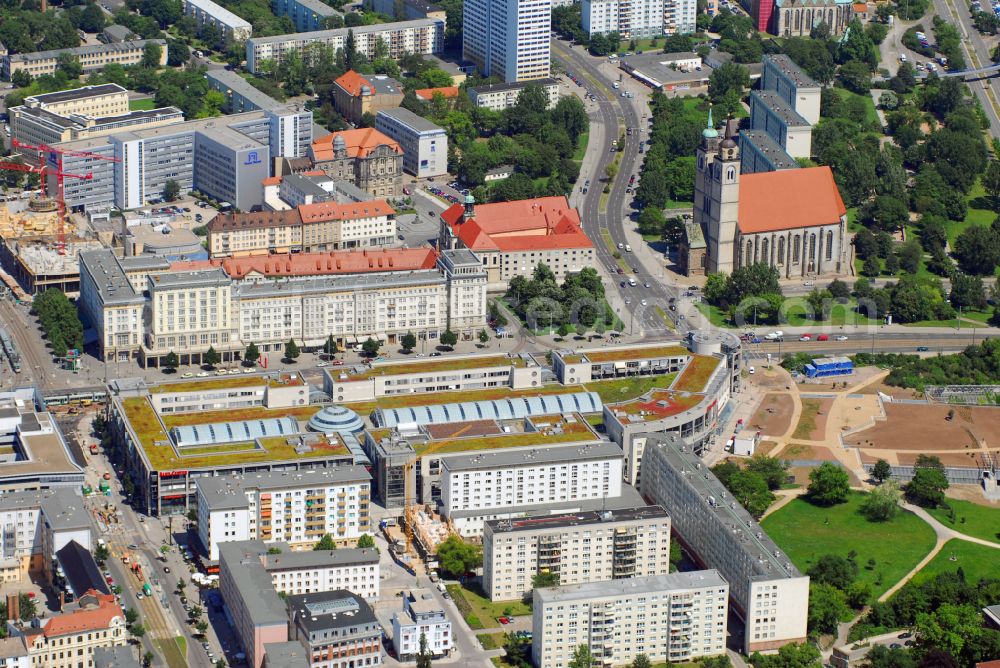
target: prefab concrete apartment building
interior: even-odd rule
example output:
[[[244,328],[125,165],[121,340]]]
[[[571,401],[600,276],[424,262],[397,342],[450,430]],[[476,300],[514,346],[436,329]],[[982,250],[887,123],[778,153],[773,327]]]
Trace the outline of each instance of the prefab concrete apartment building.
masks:
[[[444,129],[403,107],[380,110],[376,116],[376,129],[395,140],[403,149],[403,163],[404,171],[419,178],[438,176],[447,174],[448,148],[448,139]]]
[[[664,507],[672,516],[674,533],[703,566],[716,569],[729,584],[732,604],[745,623],[743,650],[747,653],[777,649],[786,643],[805,641],[810,579],[798,571],[789,557],[782,552],[747,511],[738,503],[694,452],[691,442],[677,435],[650,434],[646,442],[639,490],[645,498]]]
[[[194,18],[200,31],[207,25],[213,25],[229,40],[240,42],[250,38],[252,31],[251,24],[230,11],[210,0],[181,0],[182,11],[187,16]]]
[[[512,83],[547,78],[550,74],[550,56],[551,0],[467,0],[463,7],[463,58],[474,63],[482,75],[499,78],[508,83]]]
[[[297,31],[302,32],[307,32],[323,30],[327,24],[328,20],[336,16],[343,16],[342,13],[320,0],[271,0],[271,8],[276,16],[286,16],[291,19]]]

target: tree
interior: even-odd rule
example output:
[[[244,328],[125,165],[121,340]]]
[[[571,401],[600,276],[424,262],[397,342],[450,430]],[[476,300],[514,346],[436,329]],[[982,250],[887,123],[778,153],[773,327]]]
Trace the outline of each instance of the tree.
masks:
[[[251,342],[247,347],[244,353],[244,361],[251,366],[255,365],[260,358],[260,351],[254,342]]]
[[[893,519],[897,513],[902,495],[897,482],[890,480],[878,486],[865,496],[860,506],[860,511],[869,521],[884,522]]]
[[[411,332],[409,332],[400,338],[400,344],[403,351],[408,354],[417,346],[417,337]]]
[[[447,329],[440,335],[440,340],[441,344],[446,346],[452,349],[457,343],[458,339],[457,335],[449,329]]]
[[[419,650],[416,659],[416,668],[431,668],[432,664],[431,655],[428,650],[425,632],[421,631],[419,639]]]
[[[329,551],[336,550],[337,546],[335,541],[331,534],[328,533],[323,535],[321,539],[316,543],[313,549],[315,551]]]
[[[186,515],[187,520],[191,523],[197,523],[198,519],[198,514],[197,509],[191,508]]]
[[[965,656],[968,646],[982,636],[985,632],[980,611],[976,606],[967,604],[943,603],[934,610],[917,614],[915,628],[917,634],[923,644],[946,652],[956,659]],[[969,665],[975,661],[963,661],[962,665]]]
[[[882,484],[886,480],[891,478],[892,472],[890,464],[885,459],[878,459],[874,466],[871,473],[872,477],[878,484]]]
[[[593,658],[589,646],[585,645],[579,645],[573,653],[573,657],[568,664],[568,668],[590,668],[593,664]]]
[[[152,42],[147,42],[144,48],[142,62],[142,67],[153,69],[158,69],[161,65],[161,61],[163,53],[162,48],[158,43]]]
[[[301,352],[294,340],[291,337],[285,345],[284,358],[290,361],[294,361],[300,356]]]
[[[143,655],[142,659],[143,661],[143,665],[147,667],[151,666],[152,662],[154,661],[155,657],[154,653],[150,651],[146,651]],[[206,626],[207,629],[207,623]]]
[[[881,273],[881,264],[878,257],[875,255],[871,255],[865,259],[862,268],[862,275],[869,277],[878,277]]]
[[[482,562],[482,547],[464,542],[459,536],[452,534],[438,546],[437,555],[442,569],[446,572],[458,577],[481,566]]]
[[[76,79],[80,77],[82,73],[82,66],[78,57],[68,52],[59,53],[57,60],[57,65],[60,71],[65,74],[68,79]]]
[[[840,67],[838,75],[845,88],[860,95],[868,95],[871,88],[871,70],[866,64],[856,60],[851,60]]]
[[[165,201],[172,202],[178,200],[181,194],[181,187],[178,181],[171,179],[167,179],[164,185],[162,194]]]
[[[208,629],[209,625],[207,621],[203,620],[198,620],[194,625],[197,631],[200,636],[204,636]]]
[[[489,341],[490,337],[486,329],[481,329],[478,333],[478,339],[481,344],[485,346]]]
[[[741,65],[732,62],[728,62],[713,71],[709,81],[709,97],[715,103],[720,103],[731,93],[736,95],[737,101],[743,97],[744,90],[750,86],[749,70]]]
[[[916,661],[913,657],[913,653],[906,649],[900,648],[892,649],[884,645],[879,644],[875,644],[867,655],[866,660],[871,668],[916,668]]]
[[[951,292],[949,298],[953,306],[976,310],[983,310],[987,304],[986,290],[982,278],[978,276],[972,276],[956,271],[951,278]]]
[[[133,636],[140,639],[145,635],[146,629],[142,623],[136,623],[131,626],[130,631]]]
[[[845,502],[850,492],[850,481],[848,473],[841,467],[829,462],[823,462],[820,466],[812,470],[809,475],[810,481],[808,488],[808,497],[810,501],[818,505],[829,506]]]
[[[179,578],[176,587],[178,591],[178,592],[183,593],[187,585],[186,584],[185,580],[183,578]]]
[[[970,225],[956,239],[954,250],[955,257],[963,272],[974,275],[991,275],[1000,261],[1000,235],[984,225]]]
[[[356,548],[375,548],[376,546],[374,538],[369,534],[365,533],[360,536],[356,544]]]
[[[769,489],[766,481],[763,476],[752,472],[740,470],[730,476],[727,487],[740,504],[744,506],[748,512],[756,518],[761,517],[775,498]]]
[[[206,366],[210,368],[214,367],[221,362],[221,355],[211,346],[202,357],[202,361]]]
[[[109,551],[106,545],[98,544],[98,545],[94,552],[94,556],[95,560],[99,565],[103,566],[105,562],[109,556]]]
[[[20,593],[18,597],[19,615],[20,621],[25,622],[34,619],[37,615],[37,605],[34,598],[30,597],[27,593]]]
[[[362,344],[362,350],[365,356],[370,357],[376,356],[381,344],[377,339],[370,337]]]
[[[652,668],[652,664],[649,658],[644,654],[638,654],[636,656],[631,664],[631,668]]]
[[[915,464],[914,476],[905,488],[905,496],[909,502],[925,507],[935,508],[941,505],[945,500],[944,491],[950,486],[939,459],[935,457],[928,457],[921,455]]]
[[[129,626],[133,625],[138,619],[138,612],[133,608],[128,608],[125,612],[125,617],[126,625]]]
[[[170,351],[164,358],[163,366],[167,369],[174,371],[178,368],[179,364],[179,357],[174,351]]]
[[[826,584],[845,591],[857,577],[858,567],[854,562],[841,556],[828,554],[822,556],[809,568],[807,572],[814,582]]]
[[[899,105],[899,99],[896,93],[890,90],[883,92],[879,97],[879,106],[883,109],[889,111],[895,110]]]
[[[88,33],[96,33],[102,31],[106,24],[105,15],[101,8],[96,3],[92,2],[87,4],[81,15],[80,29]]]
[[[532,589],[536,589],[559,586],[560,579],[559,572],[547,571],[539,572],[532,576]]]
[[[839,589],[828,584],[817,582],[812,582],[809,587],[808,626],[810,634],[816,636],[823,634],[835,633],[841,618],[848,616],[850,612],[844,592]]]
[[[839,279],[835,279],[827,285],[826,289],[830,294],[832,298],[839,300],[850,298],[850,287],[843,281]]]
[[[985,191],[988,193],[993,200],[993,209],[996,210],[1000,209],[1000,161],[996,160],[990,160],[987,165],[981,177],[981,181]]]
[[[784,460],[758,453],[752,456],[745,464],[745,470],[756,473],[762,476],[766,482],[769,489],[774,490],[778,489],[785,481],[789,464]]]

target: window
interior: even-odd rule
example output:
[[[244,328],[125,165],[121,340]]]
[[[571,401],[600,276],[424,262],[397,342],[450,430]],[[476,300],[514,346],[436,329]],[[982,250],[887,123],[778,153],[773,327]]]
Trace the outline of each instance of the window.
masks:
[[[799,262],[800,252],[800,237],[796,236],[793,240],[792,262],[797,263]]]
[[[833,232],[828,230],[826,241],[826,251],[825,255],[827,260],[832,260],[833,250]]]

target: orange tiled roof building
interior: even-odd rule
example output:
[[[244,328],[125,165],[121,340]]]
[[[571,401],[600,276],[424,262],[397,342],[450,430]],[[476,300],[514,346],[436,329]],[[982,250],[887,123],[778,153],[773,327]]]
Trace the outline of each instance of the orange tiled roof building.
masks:
[[[373,128],[359,128],[333,133],[314,141],[310,151],[312,161],[316,167],[332,178],[348,181],[377,198],[393,198],[402,196],[403,151],[397,142]]]
[[[338,112],[353,123],[358,123],[365,113],[375,114],[380,110],[398,107],[402,103],[404,91],[401,83],[385,75],[365,75],[349,70],[334,81],[331,91],[334,105]]]

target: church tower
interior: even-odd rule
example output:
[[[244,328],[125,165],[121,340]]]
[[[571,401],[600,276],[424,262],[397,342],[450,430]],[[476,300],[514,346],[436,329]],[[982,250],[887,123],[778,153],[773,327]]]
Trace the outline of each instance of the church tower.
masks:
[[[731,273],[739,264],[736,257],[737,250],[740,166],[739,148],[735,138],[738,131],[738,121],[730,119],[727,123],[725,137],[718,142],[716,130],[710,129],[716,134],[717,149],[714,158],[709,162],[706,155],[703,170],[701,150],[698,155],[699,167],[704,192],[701,204],[708,256],[706,260],[707,271]],[[707,128],[703,134],[702,148],[712,139],[704,136],[711,131]],[[696,175],[696,189],[698,179]]]

